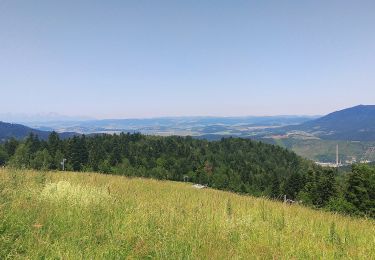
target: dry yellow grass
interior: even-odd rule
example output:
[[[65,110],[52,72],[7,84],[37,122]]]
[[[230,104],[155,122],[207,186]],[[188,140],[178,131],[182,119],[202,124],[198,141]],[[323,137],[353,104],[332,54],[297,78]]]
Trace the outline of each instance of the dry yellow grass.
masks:
[[[122,177],[87,173],[16,171],[3,168],[0,172],[0,258],[33,258],[94,259],[150,258],[169,259],[329,259],[375,259],[375,226],[372,220],[356,219],[325,212],[313,210],[296,205],[288,205],[263,199],[209,189],[199,190],[192,188],[191,184],[143,179],[131,179]]]

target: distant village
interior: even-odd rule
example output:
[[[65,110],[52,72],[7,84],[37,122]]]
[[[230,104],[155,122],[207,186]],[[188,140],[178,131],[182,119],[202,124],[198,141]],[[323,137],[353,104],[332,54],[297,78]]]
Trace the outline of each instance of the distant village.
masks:
[[[343,163],[340,161],[339,163],[327,162],[323,162],[315,161],[316,164],[321,166],[324,167],[339,167],[351,165],[357,162],[356,160],[346,160],[345,163]],[[368,160],[361,160],[357,163],[363,163],[367,164],[372,162]]]
[[[372,162],[369,160],[364,159],[357,161],[357,160],[355,156],[352,156],[350,159],[346,160],[345,161],[343,164],[341,160],[339,160],[339,148],[337,144],[336,146],[336,162],[323,162],[315,161],[316,164],[321,166],[324,167],[339,167],[351,165],[357,163],[366,164]]]

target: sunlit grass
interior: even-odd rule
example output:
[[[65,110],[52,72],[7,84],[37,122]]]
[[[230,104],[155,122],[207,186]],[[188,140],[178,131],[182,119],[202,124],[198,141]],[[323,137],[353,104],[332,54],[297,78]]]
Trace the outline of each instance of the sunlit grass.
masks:
[[[375,259],[375,226],[372,220],[350,218],[335,214],[309,209],[295,205],[285,205],[281,203],[209,189],[199,190],[192,188],[190,184],[144,179],[131,179],[117,176],[83,173],[74,173],[19,171],[5,169],[0,171],[0,259],[19,258],[107,259],[136,258],[191,259],[199,258],[208,259],[285,259],[289,258],[302,259],[334,258]]]
[[[85,205],[100,204],[100,202],[106,203],[104,201],[110,199],[110,196],[106,188],[102,187],[97,187],[75,184],[74,186],[67,181],[60,181],[53,183],[47,183],[40,194],[40,199],[56,203],[67,203],[71,205],[75,205],[80,206]]]

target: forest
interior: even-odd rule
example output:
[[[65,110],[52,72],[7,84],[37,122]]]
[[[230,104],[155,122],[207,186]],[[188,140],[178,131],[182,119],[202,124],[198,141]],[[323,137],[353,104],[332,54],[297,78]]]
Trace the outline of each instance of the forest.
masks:
[[[319,208],[357,216],[364,216],[375,218],[375,168],[367,165],[353,165],[351,171],[339,175],[336,169],[328,168],[322,168],[288,150],[281,147],[247,139],[235,138],[224,138],[219,141],[198,140],[191,137],[170,136],[166,137],[143,135],[139,133],[124,133],[112,135],[105,134],[88,136],[82,135],[62,140],[56,132],[52,132],[46,141],[31,133],[25,140],[21,141],[11,139],[0,145],[0,165],[13,168],[44,170],[62,170],[61,162],[66,159],[64,166],[65,170],[72,171],[98,172],[106,174],[122,175],[130,177],[140,177],[180,181],[186,181],[203,184],[213,188],[281,200],[286,196],[287,199],[315,208]]]

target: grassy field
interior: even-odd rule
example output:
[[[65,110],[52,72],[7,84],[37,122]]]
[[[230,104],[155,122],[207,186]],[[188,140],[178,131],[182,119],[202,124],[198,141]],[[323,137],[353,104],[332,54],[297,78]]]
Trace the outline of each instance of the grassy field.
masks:
[[[190,184],[142,179],[130,179],[122,177],[87,173],[75,173],[19,171],[1,169],[0,176],[0,259],[28,258],[99,259],[147,258],[168,259],[295,259],[375,259],[375,222],[364,219],[355,219],[321,211],[316,211],[296,205],[286,205],[281,203],[209,189],[196,190]]]

